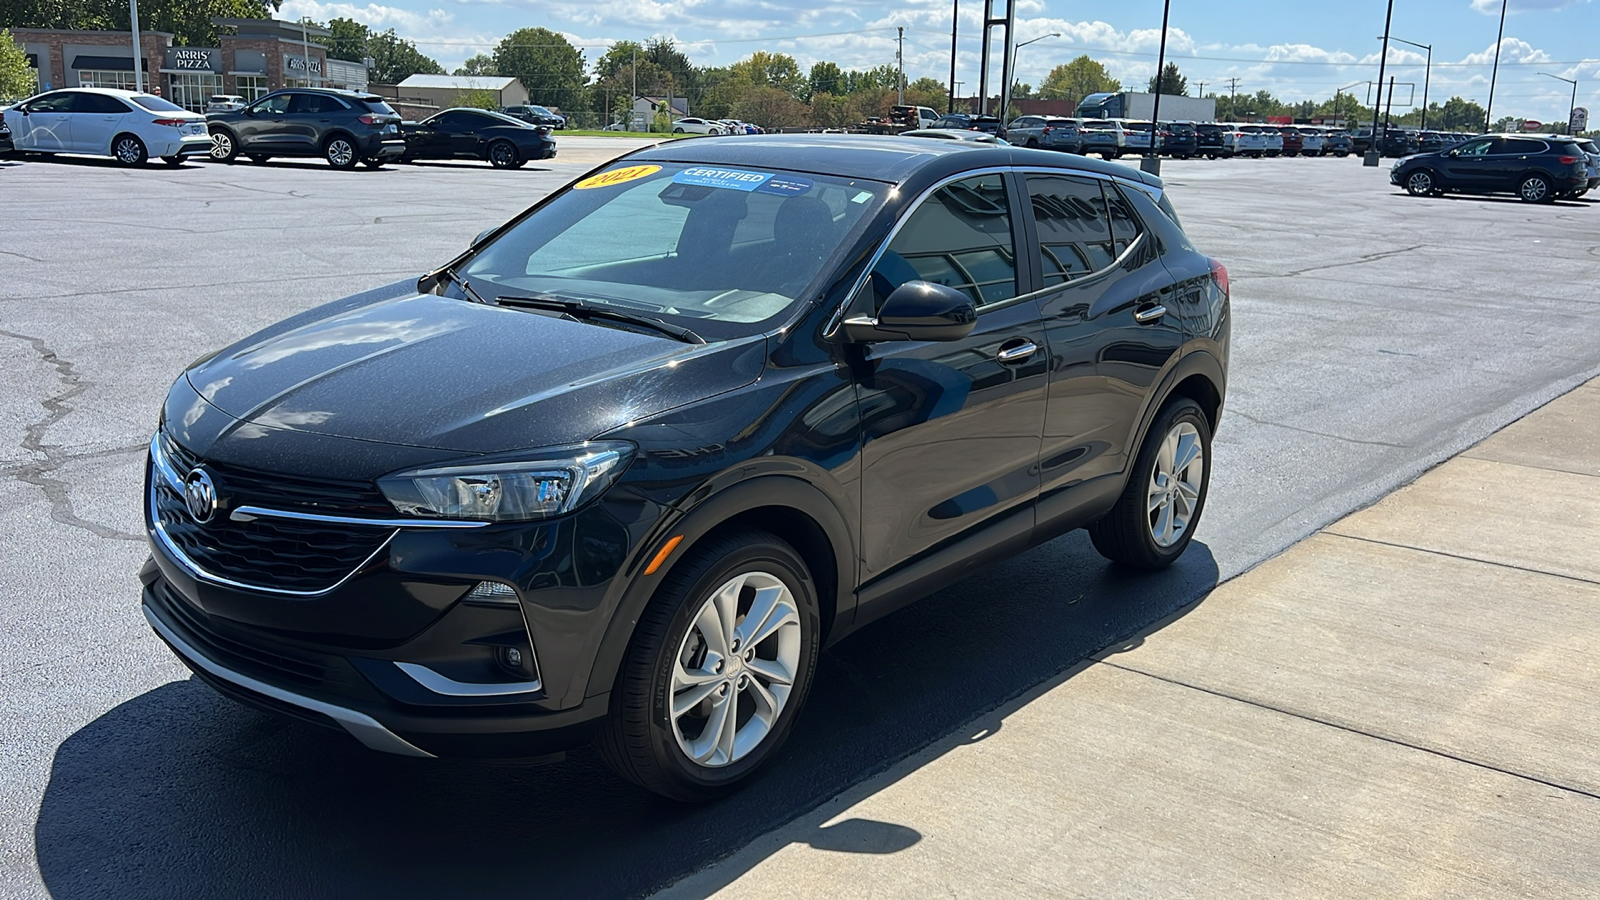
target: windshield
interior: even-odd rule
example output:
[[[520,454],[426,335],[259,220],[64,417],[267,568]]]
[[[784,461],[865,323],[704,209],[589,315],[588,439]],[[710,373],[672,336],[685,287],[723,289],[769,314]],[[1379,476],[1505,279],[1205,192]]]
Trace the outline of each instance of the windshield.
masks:
[[[651,315],[687,327],[710,340],[759,331],[747,326],[780,317],[802,299],[831,256],[880,205],[890,186],[879,182],[771,170],[665,163],[619,166],[580,181],[478,251],[460,272],[480,297],[536,294]]]

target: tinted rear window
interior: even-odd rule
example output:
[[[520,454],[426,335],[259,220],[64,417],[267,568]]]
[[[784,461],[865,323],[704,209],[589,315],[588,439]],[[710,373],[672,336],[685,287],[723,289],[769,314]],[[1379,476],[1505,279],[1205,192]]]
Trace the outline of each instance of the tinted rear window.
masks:
[[[154,95],[134,95],[130,100],[147,110],[154,112],[189,112],[186,109]]]
[[[363,101],[364,105],[372,112],[382,115],[388,115],[393,116],[398,115],[394,109],[383,100],[370,99]]]
[[[1217,133],[1221,133],[1222,129],[1221,125],[1200,125],[1195,127],[1197,131],[1209,134]]]

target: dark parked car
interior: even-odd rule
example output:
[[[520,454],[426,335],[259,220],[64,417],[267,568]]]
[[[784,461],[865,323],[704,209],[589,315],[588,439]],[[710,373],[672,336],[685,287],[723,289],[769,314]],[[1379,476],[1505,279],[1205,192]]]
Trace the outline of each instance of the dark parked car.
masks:
[[[1323,152],[1338,157],[1346,157],[1354,152],[1354,143],[1350,134],[1346,131],[1330,131],[1325,138]]]
[[[1083,141],[1079,120],[1065,117],[1034,115],[1024,115],[1014,119],[1006,126],[1005,133],[1007,142],[1021,146],[1058,150],[1063,152],[1082,153]]]
[[[1160,141],[1160,154],[1179,159],[1189,159],[1199,154],[1197,126],[1191,123],[1170,123],[1162,126]],[[1220,142],[1220,129],[1216,134]]]
[[[442,111],[419,123],[403,123],[401,129],[406,145],[403,161],[426,159],[475,159],[487,161],[499,168],[518,168],[528,161],[554,158],[557,148],[548,127],[532,125],[502,114],[479,109],[457,108]]]
[[[1381,155],[1385,157],[1397,158],[1408,156],[1419,152],[1417,132],[1399,128],[1388,128],[1383,131],[1378,146]]]
[[[531,124],[545,126],[556,129],[564,129],[566,124],[566,118],[542,106],[536,105],[517,105],[500,108],[501,113]]]
[[[1358,154],[1364,154],[1372,149],[1372,142],[1373,130],[1370,128],[1359,128],[1352,135],[1352,152]]]
[[[270,93],[240,110],[212,113],[206,116],[213,141],[211,159],[229,163],[241,154],[259,163],[274,157],[321,157],[337,168],[354,168],[359,161],[375,167],[403,156],[407,145],[398,130],[402,119],[380,96],[340,90],[295,88]]]
[[[1416,152],[1427,153],[1436,152],[1454,143],[1447,140],[1445,135],[1431,131],[1418,132],[1416,138]]]
[[[1214,123],[1202,123],[1194,126],[1196,133],[1196,155],[1202,155],[1214,160],[1229,154],[1225,135],[1227,130],[1223,125]]]
[[[6,112],[11,108],[10,105],[0,106],[0,154],[10,154],[13,150],[13,144],[12,133],[9,126],[6,121],[5,116]]]
[[[1575,138],[1557,135],[1498,134],[1479,136],[1447,150],[1410,156],[1397,162],[1391,169],[1391,182],[1418,196],[1439,194],[1452,190],[1467,193],[1515,192],[1526,202],[1545,202],[1586,188],[1588,180],[1588,158]]]
[[[305,312],[196,362],[172,385],[150,447],[145,506],[153,557],[141,570],[143,611],[152,627],[200,678],[231,698],[346,731],[371,748],[412,756],[532,757],[596,741],[602,757],[624,777],[672,798],[707,799],[741,784],[780,748],[810,689],[820,649],[984,564],[1085,526],[1099,552],[1131,569],[1161,569],[1191,542],[1207,496],[1212,436],[1224,404],[1230,328],[1227,271],[1185,237],[1159,178],[1093,159],[953,140],[912,139],[786,134],[678,142],[637,151],[554,193],[422,278]]]
[[[947,114],[941,117],[930,127],[940,129],[975,130],[1005,138],[1005,130],[997,117],[992,115]]]

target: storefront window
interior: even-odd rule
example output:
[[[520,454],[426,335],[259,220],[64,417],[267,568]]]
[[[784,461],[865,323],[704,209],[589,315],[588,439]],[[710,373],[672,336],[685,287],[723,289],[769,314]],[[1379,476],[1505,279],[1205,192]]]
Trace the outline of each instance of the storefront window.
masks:
[[[252,102],[269,93],[268,80],[266,76],[238,75],[237,80],[237,94],[243,97],[247,103]]]
[[[288,78],[285,82],[286,88],[319,88],[325,86],[319,81],[315,80]]]
[[[210,72],[187,72],[169,74],[168,100],[193,112],[203,112],[211,95],[222,93],[222,80],[220,75]]]
[[[78,74],[80,86],[129,90],[137,90],[134,73],[130,71],[80,70]]]

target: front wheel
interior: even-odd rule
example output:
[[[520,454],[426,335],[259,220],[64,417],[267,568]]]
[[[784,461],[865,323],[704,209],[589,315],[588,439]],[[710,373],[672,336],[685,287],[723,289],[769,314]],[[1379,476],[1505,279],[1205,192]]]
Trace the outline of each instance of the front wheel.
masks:
[[[1519,196],[1525,202],[1536,203],[1551,202],[1554,198],[1554,192],[1549,179],[1542,175],[1534,174],[1526,177],[1519,186]]]
[[[677,134],[685,134],[684,129],[680,128],[674,128],[672,133]]]
[[[809,690],[818,652],[820,614],[815,586],[804,561],[790,546],[770,533],[743,526],[724,530],[698,545],[667,575],[641,617],[613,690],[610,716],[596,740],[602,758],[619,775],[651,791],[681,801],[702,801],[727,793],[748,780],[784,741]]]
[[[1413,196],[1427,196],[1432,194],[1438,189],[1433,175],[1428,169],[1418,169],[1408,176],[1405,183],[1406,190]]]
[[[137,136],[129,134],[118,135],[112,146],[112,154],[118,163],[125,166],[139,166],[144,164],[148,158],[147,150],[144,144]]]
[[[1208,488],[1212,430],[1200,406],[1190,398],[1177,398],[1160,412],[1144,438],[1131,475],[1119,500],[1108,514],[1088,529],[1096,550],[1110,560],[1134,568],[1154,570],[1168,566],[1185,551],[1201,516]]]

